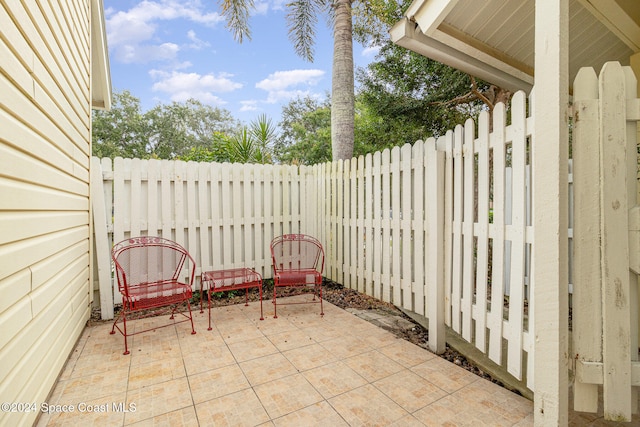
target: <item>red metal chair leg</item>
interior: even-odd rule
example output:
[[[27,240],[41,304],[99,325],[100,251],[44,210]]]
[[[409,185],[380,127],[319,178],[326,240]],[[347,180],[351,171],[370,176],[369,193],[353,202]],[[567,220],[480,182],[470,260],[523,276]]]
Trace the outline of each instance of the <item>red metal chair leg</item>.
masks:
[[[260,285],[259,292],[260,301],[261,309],[261,315],[260,320],[264,320],[263,311],[263,300],[262,302],[263,296],[262,292],[262,288]]]
[[[274,318],[277,318],[277,287],[274,281],[273,299],[274,311]]]
[[[194,326],[192,312],[189,300],[187,300],[187,305],[189,312],[189,317],[192,328],[192,332],[191,333],[192,335],[197,333],[196,332]]]
[[[207,292],[208,302],[208,322],[209,322],[208,326],[208,330],[211,331],[212,330],[211,321],[211,289],[209,288]]]
[[[131,353],[128,349],[127,335],[126,320],[126,313],[123,309],[120,313],[116,318],[112,326],[112,330],[109,334],[115,334],[116,327],[121,334],[122,332],[123,338],[124,336],[125,350],[123,354],[123,355],[127,355]],[[119,326],[117,326],[118,319],[119,321],[122,316],[123,325],[121,330]]]

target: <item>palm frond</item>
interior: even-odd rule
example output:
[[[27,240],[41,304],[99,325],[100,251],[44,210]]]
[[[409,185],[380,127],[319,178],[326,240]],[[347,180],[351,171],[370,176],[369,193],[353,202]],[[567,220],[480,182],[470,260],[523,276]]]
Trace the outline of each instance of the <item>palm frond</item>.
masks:
[[[254,0],[221,0],[221,12],[226,21],[226,26],[232,33],[235,40],[241,43],[245,37],[251,41],[251,32],[249,26],[250,11],[254,8]]]
[[[286,17],[288,25],[288,36],[294,47],[296,54],[309,62],[313,62],[315,39],[316,34],[315,29],[317,22],[317,17],[322,6],[322,2],[318,0],[295,0],[287,4],[287,13]]]

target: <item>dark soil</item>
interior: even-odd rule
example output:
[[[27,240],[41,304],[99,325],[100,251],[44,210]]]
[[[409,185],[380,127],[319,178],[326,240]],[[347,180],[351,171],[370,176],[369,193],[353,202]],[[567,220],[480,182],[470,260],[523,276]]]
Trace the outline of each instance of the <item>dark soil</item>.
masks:
[[[323,285],[323,299],[343,309],[375,310],[379,312],[385,312],[391,315],[400,316],[413,323],[414,327],[409,330],[399,329],[391,331],[399,337],[428,350],[428,330],[415,322],[392,304],[374,298],[330,281],[326,281]],[[496,380],[476,366],[462,355],[447,345],[445,352],[439,356],[481,377],[503,386],[501,382]],[[245,303],[245,291],[231,291],[212,294],[212,306],[217,307]],[[128,319],[156,316],[168,313],[171,309],[164,307],[128,315]],[[270,280],[265,280],[263,284],[263,300],[269,300],[273,291],[273,286]],[[113,321],[105,321],[101,320],[100,308],[93,310],[88,325]],[[292,296],[305,291],[295,288],[286,288],[278,291],[278,296]],[[250,289],[248,297],[250,301],[259,301],[259,295],[256,289]],[[201,304],[199,292],[195,292],[192,301],[192,306]],[[120,308],[116,306],[116,315]]]

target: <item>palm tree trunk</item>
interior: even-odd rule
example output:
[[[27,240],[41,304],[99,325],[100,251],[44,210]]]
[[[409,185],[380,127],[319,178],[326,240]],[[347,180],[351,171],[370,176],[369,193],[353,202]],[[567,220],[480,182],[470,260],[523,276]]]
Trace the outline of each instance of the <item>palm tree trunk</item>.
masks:
[[[354,124],[355,110],[353,46],[351,0],[335,0],[334,45],[332,78],[331,121],[332,153],[333,160],[344,159],[349,159],[353,156],[354,138]]]

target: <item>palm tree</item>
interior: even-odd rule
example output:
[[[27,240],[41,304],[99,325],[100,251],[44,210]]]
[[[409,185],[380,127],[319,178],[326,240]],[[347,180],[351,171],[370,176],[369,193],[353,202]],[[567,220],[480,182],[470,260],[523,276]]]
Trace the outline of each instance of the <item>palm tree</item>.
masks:
[[[228,159],[232,162],[265,164],[273,162],[271,151],[276,137],[276,131],[271,121],[266,115],[262,114],[256,120],[252,121],[249,127],[245,126],[229,138],[225,146]]]
[[[333,22],[334,46],[332,81],[331,132],[333,160],[350,159],[353,153],[355,111],[352,10],[352,0],[292,0],[287,6],[287,21],[289,29],[289,37],[297,54],[308,61],[313,61],[313,57],[317,16],[327,12]],[[221,6],[222,14],[227,22],[227,26],[232,32],[237,41],[242,42],[245,37],[250,39],[251,35],[248,23],[250,12],[254,7],[253,0],[223,0]]]

